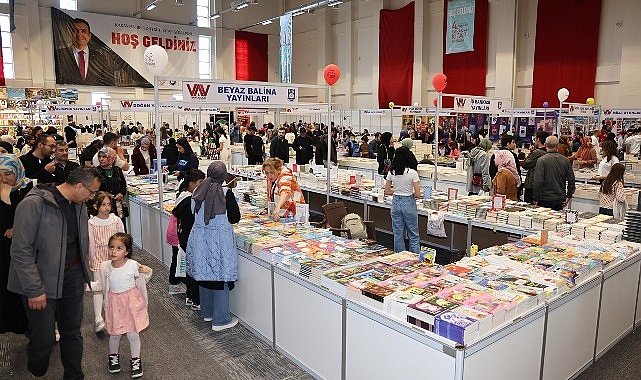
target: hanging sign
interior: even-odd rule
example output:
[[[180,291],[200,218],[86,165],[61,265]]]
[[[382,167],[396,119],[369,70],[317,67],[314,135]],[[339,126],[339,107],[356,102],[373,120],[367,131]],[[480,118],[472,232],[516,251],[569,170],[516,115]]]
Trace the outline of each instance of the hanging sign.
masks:
[[[434,110],[433,107],[430,113],[430,108],[424,107],[401,107],[401,114],[404,115],[409,115],[426,116],[431,114],[432,116],[435,112],[435,108]]]
[[[88,113],[94,113],[100,111],[100,106],[92,105],[64,105],[52,104],[47,106],[40,109],[40,112],[46,114],[66,114],[73,113],[71,114]]]
[[[268,114],[268,110],[266,109],[238,109],[237,112],[238,115],[266,115]]]
[[[495,113],[503,113],[512,108],[512,101],[508,99],[493,99],[482,97],[461,97],[457,96],[454,100],[454,110],[459,112],[478,113],[492,114]]]
[[[584,105],[570,104],[568,108],[568,116],[594,116],[595,107],[590,105]]]
[[[182,107],[182,111],[187,112],[201,112],[218,113],[220,112],[220,108],[214,107]]]
[[[513,109],[511,114],[515,117],[532,117],[536,116],[536,109],[531,109],[525,108],[527,109]]]
[[[284,86],[280,86],[272,84],[264,85],[228,82],[204,81],[183,81],[183,99],[184,103],[193,104],[228,104],[266,106],[298,105],[298,90],[296,87]]]
[[[453,0],[447,2],[447,15],[446,46],[446,54],[474,51],[473,41],[474,35],[475,0]]]
[[[155,104],[153,100],[120,100],[115,106],[120,106],[120,110],[125,111],[151,111],[155,109]],[[158,108],[164,111],[178,111],[179,107],[178,104],[159,104]],[[117,108],[113,108],[115,109],[110,110],[117,110]]]
[[[364,109],[366,110],[362,110],[363,115],[369,115],[367,116],[378,115],[385,115],[385,110],[379,109]]]
[[[604,109],[602,114],[606,117],[637,118],[641,118],[641,110],[623,109]]]

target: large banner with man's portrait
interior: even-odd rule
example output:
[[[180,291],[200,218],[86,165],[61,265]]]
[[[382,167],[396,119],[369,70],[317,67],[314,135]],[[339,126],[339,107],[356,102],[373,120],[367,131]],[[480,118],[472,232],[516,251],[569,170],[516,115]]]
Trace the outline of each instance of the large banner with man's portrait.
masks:
[[[153,87],[153,74],[146,67],[144,61],[144,50],[151,45],[160,45],[167,51],[169,62],[164,70],[157,75],[173,77],[198,77],[198,35],[196,27],[156,22],[134,18],[112,16],[56,9],[51,8],[56,84],[129,87]]]

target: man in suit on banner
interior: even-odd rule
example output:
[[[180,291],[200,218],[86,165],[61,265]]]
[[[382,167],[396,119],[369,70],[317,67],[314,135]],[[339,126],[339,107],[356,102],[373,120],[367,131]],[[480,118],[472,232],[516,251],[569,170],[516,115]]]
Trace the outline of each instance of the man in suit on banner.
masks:
[[[109,63],[111,60],[106,51],[93,45],[89,45],[92,36],[88,22],[84,19],[76,18],[71,21],[69,25],[69,33],[73,46],[55,50],[56,83],[61,84],[96,85],[105,86],[114,86],[114,71],[112,67]]]

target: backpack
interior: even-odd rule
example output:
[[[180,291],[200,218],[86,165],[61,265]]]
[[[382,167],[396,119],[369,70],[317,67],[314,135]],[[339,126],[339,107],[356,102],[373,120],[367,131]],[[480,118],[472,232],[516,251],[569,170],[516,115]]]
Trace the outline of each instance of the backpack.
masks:
[[[360,145],[356,142],[352,142],[352,157],[359,157],[361,156],[361,152]]]
[[[359,215],[354,213],[351,213],[344,216],[341,222],[341,228],[350,230],[352,240],[353,239],[367,239],[367,232],[364,224],[361,217]]]

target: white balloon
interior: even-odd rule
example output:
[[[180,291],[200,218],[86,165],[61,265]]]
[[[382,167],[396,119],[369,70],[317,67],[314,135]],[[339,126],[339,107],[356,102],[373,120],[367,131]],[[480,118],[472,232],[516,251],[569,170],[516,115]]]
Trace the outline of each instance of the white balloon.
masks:
[[[168,62],[168,55],[166,51],[163,47],[156,45],[152,45],[145,49],[144,54],[144,63],[147,68],[151,73],[155,74],[159,74],[163,71],[166,66]]]
[[[559,88],[557,95],[558,99],[560,102],[564,102],[569,96],[569,90],[566,88],[561,88],[560,90]]]

